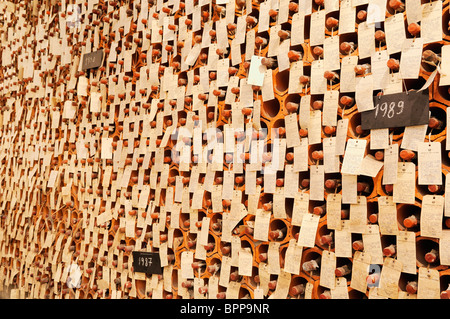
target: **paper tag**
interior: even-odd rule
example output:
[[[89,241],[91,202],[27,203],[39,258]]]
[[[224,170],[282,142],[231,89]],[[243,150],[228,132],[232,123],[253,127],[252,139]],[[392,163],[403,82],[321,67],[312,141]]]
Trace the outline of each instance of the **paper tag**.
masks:
[[[321,141],[322,127],[321,123],[322,113],[320,110],[314,110],[310,112],[310,113],[308,129],[308,137],[309,145],[319,144],[323,141]]]
[[[444,205],[444,197],[440,195],[425,195],[422,200],[422,204],[420,220],[420,228],[421,236],[429,237],[434,238],[440,238],[442,233],[442,228]]]
[[[421,5],[422,5],[420,0],[405,0],[406,16],[408,24],[419,22],[422,18],[422,9]]]
[[[311,83],[310,81],[311,89],[311,94],[324,94],[327,89],[327,84],[325,76],[324,78],[324,73],[325,69],[324,62],[323,60],[313,60],[311,66],[311,79],[310,77]]]
[[[227,256],[222,256],[222,260],[220,272],[219,281],[219,285],[224,287],[228,287],[230,274],[231,268],[231,258]]]
[[[404,23],[404,13],[398,13],[390,17],[386,18],[385,25],[385,29],[386,45],[388,54],[391,55],[391,54],[401,52],[403,43],[406,39],[406,33]]]
[[[450,234],[449,230],[442,230],[442,231],[439,243],[439,256],[440,264],[443,265],[450,265]]]
[[[374,109],[373,92],[373,79],[372,75],[365,75],[367,76],[357,78],[356,82],[355,93],[355,102],[357,106],[358,111],[361,112],[369,111]]]
[[[268,267],[267,263],[263,262],[260,262],[258,267],[259,271],[258,273],[260,280],[260,287],[262,287],[263,293],[266,296],[269,290],[268,284],[270,280],[270,275],[268,271]]]
[[[421,30],[421,35],[424,44],[435,42],[442,41],[442,13],[443,5],[442,1],[433,1],[428,3],[422,4]]]
[[[239,264],[238,271],[239,275],[246,276],[252,276],[252,263],[253,259],[252,252],[250,248],[242,248],[239,252]]]
[[[294,202],[292,212],[292,217],[291,224],[297,226],[301,226],[303,217],[305,214],[309,213],[309,195],[310,194],[306,193],[297,192],[296,197],[295,195]]]
[[[310,200],[324,201],[324,166],[322,165],[314,165],[310,167]]]
[[[442,164],[441,157],[441,142],[423,142],[418,144],[418,185],[442,185],[442,173],[441,168]]]
[[[329,90],[325,92],[324,96],[323,113],[322,126],[336,126],[337,124],[337,113],[338,109],[339,91],[335,90]]]
[[[194,277],[193,269],[191,265],[193,263],[194,253],[190,251],[185,251],[181,253],[181,270],[182,278],[187,279],[193,279]]]
[[[440,71],[439,86],[441,86],[450,85],[450,54],[450,47],[444,46],[442,46],[441,51],[441,58]],[[447,139],[446,146],[447,144],[446,150],[450,149],[449,147],[450,143]],[[449,116],[450,116],[448,112],[447,113],[447,121]],[[448,136],[449,132],[447,132]]]
[[[327,224],[327,228],[330,229],[341,230],[341,219],[342,199],[342,195],[340,194],[328,194],[327,198],[326,199],[326,208]]]
[[[286,299],[288,295],[289,291],[289,288],[291,280],[291,274],[281,270],[280,274],[278,277],[277,285],[275,291],[270,295],[268,299]]]
[[[261,209],[258,209],[256,213],[255,219],[255,223],[254,234],[253,236],[255,240],[266,241],[268,241],[269,223],[271,215],[271,211],[265,211]]]
[[[364,252],[371,254],[371,264],[383,264],[383,255],[381,243],[381,239],[378,225],[367,225],[362,237],[364,245]]]
[[[208,284],[208,299],[217,299],[218,288],[219,278],[219,277],[213,275],[209,277]]]
[[[272,194],[275,192],[276,182],[276,169],[272,168],[271,165],[266,165],[264,171],[264,189],[265,193],[269,193]]]
[[[263,102],[268,101],[275,99],[274,91],[273,76],[273,71],[272,69],[268,69],[265,71],[263,84],[261,90]]]
[[[258,205],[262,187],[259,185],[257,185],[254,194],[249,194],[248,197],[248,214],[250,214],[255,215],[257,210]],[[249,180],[246,176],[246,178],[247,184]]]
[[[300,82],[299,79],[303,74],[303,61],[295,61],[297,62],[292,62],[290,65],[288,90],[288,94],[302,93],[303,86]],[[298,32],[293,32],[296,33]]]
[[[446,217],[450,217],[450,176],[445,175],[445,188],[444,201],[445,199],[444,206],[444,216]]]
[[[423,142],[424,141],[428,125],[416,125],[414,126],[406,126],[404,132],[402,141],[401,146],[401,148],[410,150],[418,152],[418,144]]]
[[[335,154],[338,155],[343,155],[345,151],[348,129],[349,119],[342,119],[337,122],[336,135],[336,149]]]
[[[339,165],[340,167],[339,155],[335,155],[336,145],[336,137],[331,137],[327,138],[323,138],[323,151],[324,157],[323,161],[324,165],[324,169],[325,173],[339,173]]]
[[[220,49],[224,49],[228,47],[229,43],[227,39],[227,30],[226,26],[227,24],[226,19],[220,19],[216,21],[216,30],[217,48]]]
[[[367,23],[371,23],[372,24],[385,21],[386,5],[386,0],[370,0],[367,9],[367,17],[366,19]]]
[[[339,70],[340,68],[340,60],[339,41],[339,37],[337,36],[333,36],[325,38],[323,45],[324,52],[323,56],[324,60],[324,66],[325,70],[331,70],[329,71]]]
[[[402,272],[412,274],[416,274],[416,248],[415,233],[410,231],[399,231],[398,235],[396,240],[397,260],[402,263],[403,267],[402,268]]]
[[[352,0],[344,0],[340,2],[339,19],[340,22],[339,27],[339,35],[344,34],[351,33],[355,32],[355,27],[356,7],[352,5]]]
[[[219,59],[217,63],[217,86],[220,87],[226,87],[228,86],[229,76],[228,69],[230,65],[228,57],[223,59]]]
[[[236,235],[232,235],[231,238],[231,266],[239,267],[239,257],[241,250],[241,243],[240,238]]]
[[[299,109],[299,122],[300,128],[305,129],[309,127],[310,120],[311,100],[311,95],[305,95],[301,97]]]
[[[254,289],[253,296],[254,299],[264,299],[264,293],[263,289],[260,288],[258,284],[258,287]]]
[[[311,47],[323,44],[325,39],[325,10],[322,10],[311,13],[311,17],[310,38],[310,45]],[[324,75],[322,71],[321,76]]]
[[[299,187],[299,176],[298,172],[294,172],[294,167],[295,166],[286,164],[285,167],[285,185],[287,185],[281,189],[284,191],[284,197],[287,198],[293,198],[295,197]]]
[[[389,129],[387,128],[383,128],[379,129],[371,129],[370,132],[370,148],[371,150],[380,149],[385,149],[389,147]]]
[[[414,204],[415,200],[415,164],[411,162],[402,162],[398,164],[397,177],[397,182],[393,184],[393,201],[396,203],[401,203]]]
[[[268,272],[271,274],[279,275],[281,270],[280,265],[280,253],[279,255],[280,243],[278,242],[270,242],[269,245],[267,254]]]
[[[299,10],[299,12],[294,14],[292,17],[291,28],[291,30],[296,30],[296,32],[292,32],[291,37],[291,46],[296,45],[304,43],[304,23],[305,17],[304,13]]]
[[[285,262],[283,270],[290,273],[295,275],[299,275],[300,271],[300,266],[303,249],[303,247],[297,245],[295,239],[290,239],[288,246],[286,250],[285,259],[284,257]]]
[[[263,32],[269,30],[269,26],[270,18],[269,12],[271,4],[271,2],[267,1],[268,2],[263,2],[260,4],[259,15],[258,28],[258,32]]]
[[[350,287],[363,293],[366,293],[367,287],[367,281],[366,279],[368,275],[371,262],[371,258],[369,254],[359,251],[355,251],[353,259],[352,275],[351,278]]]
[[[293,113],[285,116],[286,139],[286,147],[295,147],[300,145],[300,140],[297,117],[297,113]]]
[[[321,257],[320,274],[320,285],[327,288],[334,289],[335,287],[335,282],[336,256],[334,252],[330,251],[324,250]]]
[[[277,33],[281,30],[281,25],[275,25],[270,28],[269,33],[269,40],[268,47],[267,56],[270,57],[276,56],[280,48],[280,38]]]
[[[331,298],[334,299],[349,299],[347,281],[345,277],[340,277],[335,279],[335,288],[330,290],[331,294]]]
[[[275,193],[273,195],[273,217],[279,219],[283,219],[287,217],[286,212],[285,204],[285,200],[284,187],[276,187]]]
[[[294,156],[293,171],[298,172],[308,171],[308,138],[301,138],[299,146],[295,147],[294,148]]]
[[[381,51],[374,52],[371,57],[371,70],[373,78],[373,88],[376,90],[380,89],[384,89],[387,85],[389,80],[389,69],[387,65],[387,60],[388,62],[389,56],[387,50],[379,50]]]
[[[342,174],[342,203],[345,204],[351,204],[356,203],[357,199],[357,175]]]
[[[376,160],[374,156],[370,154],[369,154],[363,158],[360,169],[358,172],[359,175],[363,175],[372,177],[373,178],[377,176],[379,171],[380,171],[384,164],[383,162]]]
[[[380,229],[380,235],[397,235],[399,231],[397,223],[397,209],[392,196],[380,196],[378,199],[378,222]]]
[[[385,149],[384,154],[384,164],[383,173],[382,184],[385,185],[395,184],[397,181],[398,165],[399,151],[398,144],[392,144],[387,148]]]
[[[378,295],[393,299],[398,299],[399,291],[398,287],[401,274],[402,270],[402,264],[397,260],[393,258],[386,257],[384,261],[382,271],[381,269],[380,281],[378,289]]]
[[[360,168],[363,159],[366,146],[368,140],[358,139],[348,139],[346,149],[341,169],[341,173],[344,174],[356,175]]]
[[[352,233],[363,233],[366,231],[367,221],[367,200],[365,196],[357,196],[357,202],[353,204],[350,204],[350,228]]]
[[[339,91],[343,93],[351,92],[355,92],[356,82],[356,74],[354,69],[358,62],[358,56],[344,56],[341,63],[340,78],[340,86]]]
[[[197,240],[198,244],[203,245],[207,245],[208,243],[208,239],[210,222],[210,218],[208,217],[203,217],[202,222],[201,230],[200,231],[197,235],[198,236]]]
[[[422,58],[423,38],[415,38],[413,39],[406,39],[404,40],[401,52],[400,67],[399,71],[403,79],[418,79],[421,65]]]
[[[339,257],[352,258],[352,241],[349,222],[348,220],[342,220],[341,223],[341,228],[340,230],[336,229],[334,234],[335,238],[335,251],[336,257]]]
[[[222,200],[222,185],[220,184],[213,186],[213,190],[211,193],[212,209],[214,213],[221,212],[223,211]]]
[[[370,24],[367,20],[358,24],[358,30],[357,34],[358,38],[358,48],[359,58],[361,59],[370,57],[375,51],[375,43],[374,39],[375,35],[375,24]]]
[[[252,29],[247,31],[245,41],[246,44],[245,49],[245,61],[251,60],[252,56],[253,56],[255,47],[255,43],[256,33],[254,29]]]
[[[418,273],[418,282],[417,299],[440,299],[440,293],[439,272],[435,269],[431,269],[420,267]]]
[[[288,54],[290,47],[290,40],[288,39],[281,42],[278,46],[277,51],[278,71],[279,72],[285,71],[290,69],[290,61],[288,55]]]
[[[315,243],[315,239],[317,231],[319,221],[320,217],[321,216],[309,213],[303,216],[302,222],[302,226],[301,226],[297,243],[299,246],[306,247],[314,247]]]
[[[314,287],[312,283],[308,281],[305,286],[305,292],[304,299],[312,299],[312,295]]]

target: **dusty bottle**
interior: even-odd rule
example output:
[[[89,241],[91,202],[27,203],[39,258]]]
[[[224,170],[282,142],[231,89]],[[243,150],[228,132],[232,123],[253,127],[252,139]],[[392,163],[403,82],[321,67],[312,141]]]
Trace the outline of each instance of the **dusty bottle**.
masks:
[[[350,264],[348,265],[344,265],[335,269],[335,273],[336,277],[342,277],[346,275],[351,273],[351,270],[352,268]]]
[[[429,263],[433,263],[437,260],[439,255],[437,250],[433,249],[425,254],[425,260]]]
[[[298,284],[300,285],[296,285],[292,287],[291,286],[290,293],[292,296],[296,296],[304,294],[305,290],[305,285],[303,284]]]
[[[403,221],[403,225],[407,228],[412,228],[418,225],[419,221],[419,219],[414,215],[410,215],[410,216],[405,218]]]
[[[396,245],[392,244],[388,246],[383,249],[383,255],[389,257],[393,256],[394,254],[395,256],[396,250]]]
[[[307,272],[308,273],[318,269],[320,265],[321,259],[320,257],[314,260],[310,260],[303,263],[302,266],[303,271]]]
[[[357,240],[352,243],[352,248],[357,251],[362,251],[364,249],[364,245],[362,240]]]

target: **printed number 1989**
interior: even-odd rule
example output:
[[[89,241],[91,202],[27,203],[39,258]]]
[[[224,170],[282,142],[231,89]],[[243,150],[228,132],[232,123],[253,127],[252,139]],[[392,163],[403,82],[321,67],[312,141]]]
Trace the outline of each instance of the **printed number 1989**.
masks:
[[[390,102],[388,105],[388,102],[384,102],[380,105],[381,104],[377,104],[375,107],[375,118],[377,118],[379,114],[380,114],[382,118],[386,117],[386,116],[390,119],[394,117],[394,115],[398,115],[402,113],[404,108],[404,101],[400,100],[398,103],[394,102]]]

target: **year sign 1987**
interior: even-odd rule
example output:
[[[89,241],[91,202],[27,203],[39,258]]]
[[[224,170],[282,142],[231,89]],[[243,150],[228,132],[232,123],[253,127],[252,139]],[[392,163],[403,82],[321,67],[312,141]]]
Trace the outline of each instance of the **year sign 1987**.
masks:
[[[363,130],[387,128],[412,126],[419,125],[428,124],[429,118],[429,101],[428,90],[421,91],[413,91],[377,96],[374,97],[374,109],[369,111],[361,112],[361,125]]]
[[[145,252],[133,251],[133,268],[135,272],[142,272],[148,274],[162,274],[162,270],[160,258],[159,253]]]

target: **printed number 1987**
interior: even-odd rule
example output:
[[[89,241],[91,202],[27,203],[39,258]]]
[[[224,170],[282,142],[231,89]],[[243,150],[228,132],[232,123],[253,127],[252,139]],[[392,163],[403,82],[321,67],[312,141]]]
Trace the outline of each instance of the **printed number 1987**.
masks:
[[[375,118],[377,118],[379,114],[380,114],[382,118],[385,118],[386,116],[390,119],[394,117],[394,115],[398,115],[402,113],[404,108],[404,101],[400,100],[398,103],[394,102],[390,102],[388,105],[388,102],[384,102],[380,105],[381,104],[377,104],[375,107]]]
[[[142,266],[148,267],[149,266],[152,264],[152,258],[139,257],[139,265]]]

